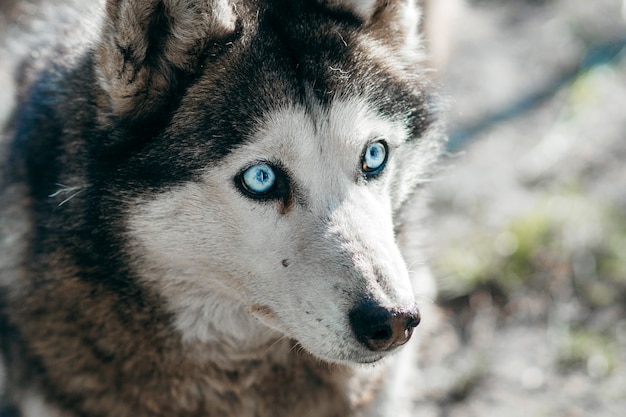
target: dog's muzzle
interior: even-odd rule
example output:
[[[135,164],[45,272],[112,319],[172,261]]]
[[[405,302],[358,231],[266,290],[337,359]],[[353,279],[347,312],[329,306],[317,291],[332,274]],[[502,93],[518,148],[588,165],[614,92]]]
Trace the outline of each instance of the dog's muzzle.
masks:
[[[411,337],[414,329],[420,322],[421,318],[417,306],[414,304],[407,308],[397,309],[388,309],[372,302],[366,302],[359,305],[349,313],[349,319],[354,333],[357,339],[362,344],[372,351],[388,351],[407,343]]]

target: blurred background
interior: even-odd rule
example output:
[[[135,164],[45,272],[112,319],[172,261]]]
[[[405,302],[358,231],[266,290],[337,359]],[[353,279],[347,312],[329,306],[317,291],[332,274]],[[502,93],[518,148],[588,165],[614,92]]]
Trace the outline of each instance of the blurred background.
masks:
[[[417,382],[419,417],[583,417],[621,417],[626,416],[626,6],[619,0],[468,0],[432,0],[429,7],[428,32],[437,36],[431,45],[436,52],[434,82],[441,85],[451,137],[442,168],[432,186],[432,215],[429,220],[428,257],[440,288],[435,317],[424,318],[432,323],[421,327],[423,377]],[[0,0],[0,27],[25,19],[38,8],[30,1]],[[10,57],[0,55],[0,124],[6,117],[11,89],[6,72]],[[0,42],[8,32],[0,29]]]
[[[443,0],[452,30],[443,49],[444,59],[435,60],[442,67],[436,77],[442,86],[451,136],[443,169],[432,185],[432,211],[428,246],[430,263],[439,285],[438,322],[426,335],[421,360],[426,372],[418,388],[424,391],[420,416],[454,417],[483,416],[531,417],[626,416],[626,5],[620,0],[469,0],[463,5]]]

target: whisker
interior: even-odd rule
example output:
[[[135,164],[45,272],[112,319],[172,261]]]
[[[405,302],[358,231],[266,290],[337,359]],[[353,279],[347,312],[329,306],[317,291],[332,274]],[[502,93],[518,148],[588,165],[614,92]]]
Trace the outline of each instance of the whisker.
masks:
[[[288,338],[287,337],[286,335],[283,335],[273,343],[265,350],[264,354],[267,354],[270,350],[276,346],[282,341]]]
[[[73,193],[60,202],[57,206],[61,206],[74,198],[82,192],[88,187],[88,184],[81,185],[77,186],[70,186],[60,183],[54,184],[60,188],[53,193],[48,195],[49,198],[54,198],[66,194]]]
[[[433,299],[431,299],[431,298],[421,294],[415,294],[415,297],[420,300],[428,302],[430,304],[435,305],[436,303],[437,302]]]
[[[59,207],[63,205],[81,193],[85,189],[80,189],[75,193],[70,196],[58,204]]]

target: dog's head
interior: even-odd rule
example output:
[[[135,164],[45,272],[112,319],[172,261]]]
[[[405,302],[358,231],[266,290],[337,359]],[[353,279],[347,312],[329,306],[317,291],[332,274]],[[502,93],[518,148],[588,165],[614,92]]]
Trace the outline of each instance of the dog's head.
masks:
[[[201,2],[167,0],[144,2],[125,0],[108,2],[105,30],[95,55],[97,72],[103,93],[99,122],[109,133],[101,151],[117,155],[111,183],[124,184],[129,196],[127,228],[133,255],[145,280],[153,281],[172,309],[176,325],[186,338],[212,340],[227,334],[244,343],[282,333],[318,357],[333,362],[374,362],[407,341],[420,320],[408,272],[396,242],[394,216],[426,173],[438,150],[440,139],[434,127],[433,105],[422,68],[417,9],[412,0],[212,0]],[[262,326],[246,321],[253,316]]]

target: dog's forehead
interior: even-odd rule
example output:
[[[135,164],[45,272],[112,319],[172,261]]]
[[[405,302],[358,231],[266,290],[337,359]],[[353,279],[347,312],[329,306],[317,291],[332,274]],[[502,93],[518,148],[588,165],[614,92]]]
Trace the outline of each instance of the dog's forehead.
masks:
[[[247,93],[259,103],[284,99],[289,96],[299,99],[311,92],[321,101],[343,95],[384,93],[386,84],[402,85],[404,89],[418,88],[420,67],[416,61],[409,63],[404,58],[409,55],[415,58],[421,55],[418,47],[399,48],[392,27],[365,24],[351,13],[337,13],[334,7],[343,6],[347,7],[360,2],[320,0],[284,0],[265,2],[242,13],[241,35],[236,41],[230,42],[226,52],[218,57],[209,56],[204,66],[203,79],[220,81],[218,88],[241,88],[236,93]]]
[[[235,136],[246,136],[254,129],[257,121],[265,117],[268,109],[280,109],[296,104],[306,107],[319,104],[328,105],[334,100],[350,97],[364,97],[372,107],[392,118],[407,118],[421,112],[428,113],[428,103],[421,91],[423,82],[418,79],[419,66],[409,68],[396,56],[398,52],[349,17],[333,15],[323,8],[313,6],[318,3],[313,0],[293,1],[310,7],[288,6],[290,2],[283,2],[286,10],[270,7],[248,18],[242,37],[230,45],[228,50],[214,61],[209,57],[199,83],[191,89],[191,99],[186,101],[191,112],[207,113],[208,121],[205,127],[226,126],[234,129]]]
[[[368,30],[362,22],[354,19],[352,14],[341,14],[331,13],[327,8],[312,7],[319,3],[345,3],[340,1],[334,2],[304,0],[304,4],[300,1],[288,2],[289,7],[271,7],[259,16],[257,25],[251,33],[250,48],[244,58],[252,62],[256,62],[256,67],[267,68],[283,76],[293,93],[302,97],[311,93],[321,102],[342,94],[354,94],[366,90],[369,84],[378,83],[377,71],[390,65],[389,55],[392,51],[388,50],[386,56],[376,53],[389,46],[372,35],[381,31]],[[366,68],[376,69],[370,72]]]
[[[274,93],[284,97],[285,93],[302,101],[305,95],[314,94],[318,100],[322,101],[353,89],[367,80],[362,76],[357,80],[355,76],[358,68],[368,64],[372,57],[361,50],[366,38],[361,26],[344,17],[337,17],[316,8],[297,7],[292,6],[283,8],[273,7],[260,14],[255,22],[251,22],[250,31],[241,40],[242,49],[237,61],[237,69],[245,71],[244,76],[253,77],[265,96]]]

